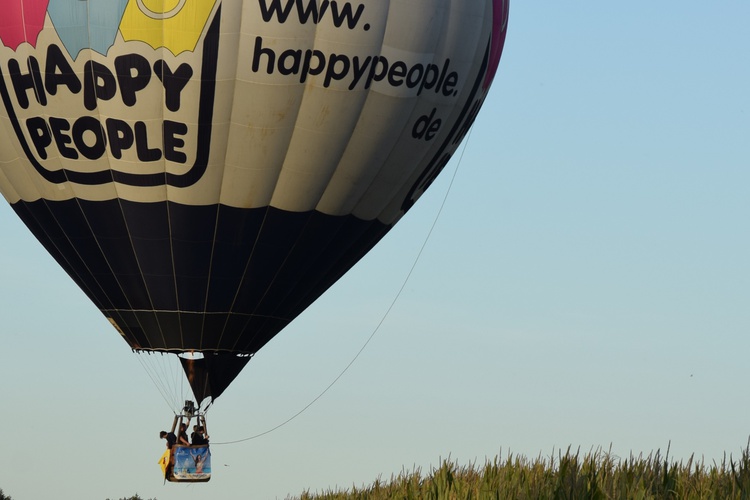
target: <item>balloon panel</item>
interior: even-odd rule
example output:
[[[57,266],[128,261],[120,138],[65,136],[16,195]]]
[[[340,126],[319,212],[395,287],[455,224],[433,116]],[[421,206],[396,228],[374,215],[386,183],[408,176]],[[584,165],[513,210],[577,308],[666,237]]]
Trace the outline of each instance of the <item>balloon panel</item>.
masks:
[[[179,0],[165,2],[150,0],[0,0],[4,15],[0,27],[0,191],[38,239],[135,349],[216,351],[251,354],[257,351],[368,252],[428,188],[461,142],[485,98],[502,50],[508,11],[507,0],[408,0],[376,1],[250,0],[242,2]]]
[[[130,345],[137,349],[174,350],[220,350],[254,353],[305,308],[358,260],[364,248],[369,249],[385,234],[387,227],[375,221],[363,222],[350,216],[332,218],[316,212],[293,213],[271,208],[250,210],[219,206],[193,207],[171,203],[143,204],[119,200],[100,202],[73,200],[50,204],[41,200],[36,202],[20,202],[13,205],[18,215],[106,316],[112,319]],[[138,227],[131,233],[127,227]]]

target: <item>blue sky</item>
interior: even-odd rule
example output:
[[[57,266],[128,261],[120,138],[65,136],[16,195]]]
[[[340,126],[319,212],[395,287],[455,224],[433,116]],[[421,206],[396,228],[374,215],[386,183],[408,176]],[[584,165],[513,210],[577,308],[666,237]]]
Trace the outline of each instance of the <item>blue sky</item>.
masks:
[[[194,486],[162,485],[157,462],[164,446],[157,433],[171,424],[172,414],[136,358],[103,317],[27,232],[8,206],[0,206],[0,312],[2,421],[5,432],[0,459],[0,488],[17,500],[44,498],[118,498],[138,493],[145,498],[283,498],[288,494],[365,484],[417,466],[426,471],[447,456],[464,464],[512,452],[536,457],[567,448],[605,448],[620,456],[667,449],[674,458],[704,457],[707,462],[738,453],[748,442],[747,355],[750,350],[750,90],[750,4],[743,0],[720,1],[526,2],[512,2],[508,37],[496,81],[461,157],[461,149],[432,188],[371,254],[258,354],[208,414],[212,442],[228,442],[260,434],[287,420],[320,394],[349,363],[376,328],[376,335],[345,375],[314,404],[289,423],[256,439],[212,447],[214,480]],[[66,449],[63,458],[45,451]]]

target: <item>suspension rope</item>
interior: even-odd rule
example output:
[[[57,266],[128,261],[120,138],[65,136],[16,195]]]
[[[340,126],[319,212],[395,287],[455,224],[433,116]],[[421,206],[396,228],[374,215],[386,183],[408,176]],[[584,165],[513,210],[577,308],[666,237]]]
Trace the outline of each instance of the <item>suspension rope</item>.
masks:
[[[336,384],[339,379],[345,374],[363,352],[383,324],[400,297],[417,265],[443,210],[452,187],[455,180],[470,138],[473,127],[470,127],[455,169],[452,176],[444,197],[433,222],[417,255],[400,288],[396,294],[393,300],[376,326],[370,335],[359,350],[352,359],[328,386],[299,411],[277,425],[267,430],[245,438],[230,441],[220,442],[212,442],[211,446],[235,444],[255,439],[270,433],[284,426],[299,416],[314,404]]]
[[[143,358],[147,355],[150,357],[151,353],[146,354],[144,353],[136,353],[136,357],[144,370],[151,380],[152,382],[159,392],[162,398],[169,408],[174,412],[173,403],[169,398],[170,392],[164,383],[160,382],[160,378],[155,373],[155,369],[147,363],[147,361]]]
[[[176,353],[170,353],[146,351],[137,351],[136,357],[141,366],[159,392],[164,401],[173,413],[177,414],[179,409],[181,409],[185,400],[192,399],[185,386],[185,377],[181,366],[178,360]]]

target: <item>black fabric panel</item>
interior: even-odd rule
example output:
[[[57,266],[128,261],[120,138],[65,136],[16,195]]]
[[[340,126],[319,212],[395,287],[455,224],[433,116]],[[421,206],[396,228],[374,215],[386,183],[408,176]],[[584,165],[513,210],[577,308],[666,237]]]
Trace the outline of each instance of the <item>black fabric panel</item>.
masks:
[[[250,360],[250,356],[238,356],[228,353],[211,353],[200,359],[193,359],[179,358],[187,377],[194,395],[199,406],[209,396],[215,399],[222,394]]]
[[[263,322],[263,326],[255,328],[261,334],[252,336],[249,343],[242,343],[238,345],[239,350],[255,352],[273,337],[264,338],[261,332],[272,331],[279,326],[279,318],[294,318],[300,314],[339,279],[369,251],[387,232],[390,228],[376,221],[370,222],[362,221],[352,217],[344,217],[336,219],[316,212],[307,227],[306,236],[302,237],[298,250],[303,253],[290,258],[290,271],[299,273],[296,284],[289,283],[287,288],[278,290],[279,296],[275,298],[276,309]],[[326,235],[324,239],[315,236]]]
[[[32,203],[20,202],[12,205],[17,214],[50,254],[99,309],[111,309],[119,307],[127,307],[127,299],[110,272],[105,258],[97,246],[82,245],[79,249],[66,237],[69,231],[72,236],[84,234],[81,229],[87,229],[87,225],[83,224],[82,228],[77,226],[75,230],[69,227],[81,223],[82,219],[76,200],[52,203],[41,200]]]
[[[250,349],[242,351],[243,345],[239,345],[240,339],[256,335],[262,335],[267,336],[267,332],[261,332],[258,326],[261,322],[256,318],[241,315],[224,316],[225,325],[217,341],[219,350],[227,349],[231,351],[249,352],[257,352],[258,349]],[[277,331],[281,331],[282,327]]]
[[[326,246],[308,266],[316,272],[306,274],[299,286],[285,302],[299,304],[295,307],[306,308],[309,303],[318,297],[310,299],[310,293],[313,293],[325,283],[325,290],[338,280],[349,269],[379,240],[381,236],[378,231],[383,225],[378,223],[361,221],[352,217],[341,218],[336,232],[332,234]],[[316,214],[315,234],[323,231],[325,227],[330,225],[323,214]],[[366,249],[359,248],[358,242],[366,243]],[[345,267],[342,263],[346,263]]]
[[[107,317],[113,319],[129,344],[136,349],[256,352],[336,281],[386,233],[390,227],[350,217],[333,217],[315,212],[292,213],[270,208],[245,210],[222,206],[188,206],[167,202],[141,204],[123,201],[87,202],[76,200],[53,202],[41,200],[33,203],[18,202],[14,208],[36,236]]]
[[[153,309],[151,302],[130,238],[127,225],[117,200],[105,202],[108,206],[108,210],[102,210],[102,202],[93,202],[80,200],[79,204],[85,221],[76,221],[72,224],[66,226],[66,230],[70,233],[76,230],[76,224],[90,227],[88,234],[80,236],[80,241],[76,244],[76,248],[92,248],[91,254],[96,254],[92,249],[98,246],[106,262],[106,267],[91,271],[99,278],[106,280],[113,276],[122,290],[127,290],[127,305],[133,309]],[[67,221],[69,216],[61,218]]]
[[[155,203],[149,204],[128,202],[123,199],[120,203],[126,222],[132,244],[148,294],[154,308],[158,310],[177,310],[177,296],[170,240],[169,221],[167,203]]]
[[[245,210],[224,206],[220,206],[219,211],[218,224],[214,244],[214,251],[211,266],[211,272],[207,310],[216,311],[226,311],[230,310],[235,299],[265,216],[266,210]]]
[[[279,304],[295,301],[296,290],[309,287],[310,275],[319,275],[321,269],[317,263],[324,259],[326,254],[337,253],[335,246],[337,236],[345,224],[346,218],[335,218],[327,217],[319,213],[312,213],[307,218],[305,226],[300,230],[294,245],[287,256],[284,265],[280,267],[271,287],[263,298],[263,306],[268,316],[274,316],[278,314]]]
[[[275,285],[278,274],[288,259],[290,252],[297,242],[300,234],[311,214],[284,212],[269,208],[253,249],[250,261],[244,276],[239,290],[237,299],[232,308],[233,312],[243,313],[264,316],[271,314],[275,308],[263,300],[271,287]]]
[[[347,217],[341,231],[338,234],[336,240],[332,242],[329,252],[322,254],[320,259],[315,263],[315,267],[318,271],[318,277],[310,276],[310,280],[301,287],[303,291],[299,296],[300,307],[304,309],[318,297],[317,290],[326,290],[336,282],[383,238],[391,228],[376,221],[365,222],[351,217]]]
[[[154,314],[150,311],[146,312],[141,311],[139,312],[122,309],[114,311],[103,310],[104,315],[115,320],[118,327],[124,335],[125,339],[132,348],[137,349],[158,349],[163,346],[164,342],[159,340],[158,332],[146,331],[141,327],[141,323],[148,323],[148,319]]]
[[[196,313],[183,311],[179,313],[180,337],[180,341],[174,345],[182,350],[199,349],[203,350],[203,345],[202,341],[204,328],[204,320],[205,314],[197,312]]]
[[[244,334],[235,344],[234,350],[242,352],[257,352],[279,332],[285,328],[295,317],[305,309],[298,310],[288,310],[289,316],[272,318],[264,317],[253,317],[249,327],[243,332]],[[325,290],[321,290],[320,295]]]
[[[141,332],[142,336],[141,341],[141,348],[146,349],[155,349],[167,344],[163,341],[162,328],[157,315],[154,311],[146,310],[148,311],[140,311],[134,316],[137,322],[136,331]]]
[[[222,347],[220,344],[221,334],[227,329],[228,315],[220,313],[216,314],[203,314],[201,346],[208,350],[231,350],[231,345]],[[240,331],[234,326],[232,326],[230,331]]]
[[[178,308],[183,311],[201,311],[205,310],[214,237],[216,226],[218,206],[198,207],[169,203],[168,207],[172,249],[178,298]]]
[[[256,315],[252,318],[258,325],[244,329],[245,333],[238,341],[237,346],[240,350],[255,352],[271,339],[262,333],[284,327],[283,322],[289,322],[298,315],[316,299],[303,304],[300,295],[308,294],[310,287],[316,288],[321,278],[321,268],[316,266],[316,262],[321,259],[321,255],[330,253],[337,234],[346,223],[347,218],[342,217],[336,218],[313,212],[306,217],[304,223],[295,228],[295,241],[289,248],[282,265],[278,266],[272,284],[261,299],[262,303],[259,309],[264,314]],[[287,213],[270,207],[269,212],[275,212],[276,218],[282,219]],[[317,298],[327,287],[314,295]],[[332,282],[341,277],[337,276]]]
[[[173,311],[158,311],[155,313],[161,330],[161,336],[158,338],[159,346],[154,346],[155,349],[175,349],[169,346],[182,346],[182,341],[180,319],[179,315]],[[157,341],[154,339],[155,335],[151,335],[152,341],[153,342]]]
[[[64,234],[61,228],[54,219],[49,211],[40,203],[32,205],[22,201],[12,205],[12,208],[30,231],[65,271],[69,275],[75,280],[97,307],[101,308],[111,305],[106,303],[102,303],[97,300],[101,295],[101,289],[98,294],[91,292],[92,285],[98,289],[92,279],[82,280],[79,275],[83,266],[80,258],[71,251],[70,245],[66,244],[64,249],[57,248],[52,242],[64,239]],[[73,262],[65,258],[71,255],[75,258]]]

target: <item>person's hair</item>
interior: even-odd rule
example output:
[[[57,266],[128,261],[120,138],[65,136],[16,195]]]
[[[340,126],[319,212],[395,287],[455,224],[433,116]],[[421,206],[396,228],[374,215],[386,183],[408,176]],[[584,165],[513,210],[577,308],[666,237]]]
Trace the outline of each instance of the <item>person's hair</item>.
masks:
[[[166,436],[167,434],[167,432],[165,431],[160,431],[160,439]]]

